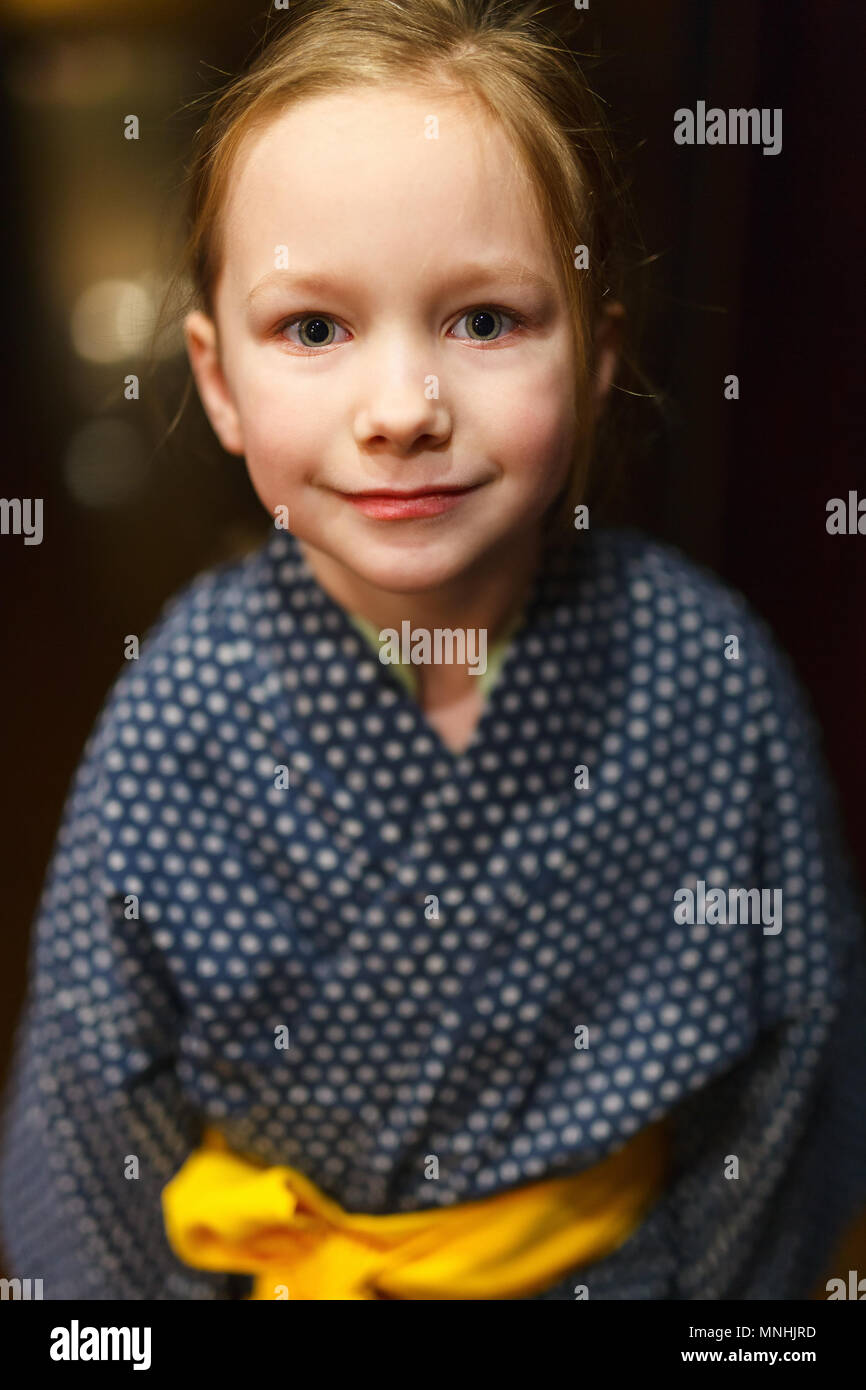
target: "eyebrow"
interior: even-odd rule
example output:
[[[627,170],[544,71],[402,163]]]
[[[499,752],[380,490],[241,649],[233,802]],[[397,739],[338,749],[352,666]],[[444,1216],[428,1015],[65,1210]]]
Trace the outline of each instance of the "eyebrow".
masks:
[[[510,279],[548,295],[556,295],[555,287],[547,277],[516,260],[508,259],[494,263],[468,263],[449,277],[449,283],[455,291],[460,285],[476,285],[480,288],[487,285],[503,282]],[[270,272],[254,285],[246,300],[248,307],[261,294],[271,289],[288,288],[314,295],[328,295],[346,288],[340,279],[323,273],[294,272],[284,269]]]

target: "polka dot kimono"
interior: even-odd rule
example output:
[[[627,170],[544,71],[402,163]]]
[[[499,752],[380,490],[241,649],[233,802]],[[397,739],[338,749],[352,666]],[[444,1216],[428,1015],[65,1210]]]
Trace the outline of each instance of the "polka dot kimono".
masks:
[[[2,1225],[11,1273],[44,1277],[45,1298],[204,1299],[231,1297],[237,1281],[183,1266],[166,1245],[159,1192],[212,1123],[235,1149],[298,1168],[350,1211],[399,1212],[459,1202],[590,1167],[662,1115],[673,1125],[673,1167],[664,1193],[624,1246],[538,1296],[567,1300],[579,1280],[598,1299],[753,1299],[807,1297],[843,1225],[866,1196],[864,957],[858,893],[843,851],[812,723],[786,663],[742,600],[675,552],[631,532],[583,532],[571,558],[548,555],[468,748],[450,752],[402,683],[314,579],[294,536],[279,531],[254,555],[203,574],[174,599],[107,697],[69,794],[37,917],[2,1142]],[[773,935],[754,922],[680,924],[673,894],[697,885],[781,890],[784,925]],[[425,1178],[425,1155],[439,1157],[439,1181]],[[124,1178],[126,1156],[139,1157],[139,1181]],[[290,1048],[273,1046],[280,1025],[289,1028]],[[739,1179],[724,1176],[729,1155],[739,1158]]]

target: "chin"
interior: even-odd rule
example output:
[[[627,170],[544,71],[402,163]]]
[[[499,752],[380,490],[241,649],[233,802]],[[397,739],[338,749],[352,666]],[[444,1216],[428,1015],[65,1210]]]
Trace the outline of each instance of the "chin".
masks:
[[[399,553],[376,557],[367,553],[352,564],[351,568],[367,583],[390,593],[412,594],[436,590],[457,578],[469,568],[477,556],[473,553],[465,556],[456,555],[446,556],[427,553],[425,547],[420,546],[415,550],[407,549]]]

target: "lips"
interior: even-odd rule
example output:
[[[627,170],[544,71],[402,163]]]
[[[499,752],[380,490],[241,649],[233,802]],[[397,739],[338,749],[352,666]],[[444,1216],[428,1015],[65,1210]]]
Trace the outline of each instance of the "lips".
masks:
[[[375,497],[407,499],[423,496],[438,495],[469,491],[476,485],[438,485],[433,484],[412,490],[384,489],[373,489],[344,495],[355,497]]]
[[[358,510],[373,519],[386,520],[410,519],[438,515],[459,505],[460,501],[479,485],[471,485],[464,487],[429,485],[423,488],[411,490],[383,490],[368,492],[340,494]]]

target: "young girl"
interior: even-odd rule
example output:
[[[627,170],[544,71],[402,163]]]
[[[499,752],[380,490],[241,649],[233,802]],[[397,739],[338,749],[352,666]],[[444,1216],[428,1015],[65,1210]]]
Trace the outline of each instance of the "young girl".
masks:
[[[754,1299],[807,1297],[866,1188],[862,1121],[864,957],[857,901],[810,720],[786,662],[742,600],[672,550],[633,533],[599,530],[581,505],[597,417],[615,372],[621,308],[606,209],[610,177],[606,140],[576,65],[528,13],[468,0],[338,0],[293,8],[287,31],[216,103],[197,140],[189,260],[197,300],[184,325],[195,382],[217,437],[245,462],[274,532],[259,552],[201,575],[174,600],[107,698],[70,793],[36,923],[29,991],[6,1116],[1,1205],[10,1273],[43,1278],[45,1298],[463,1298]]]

